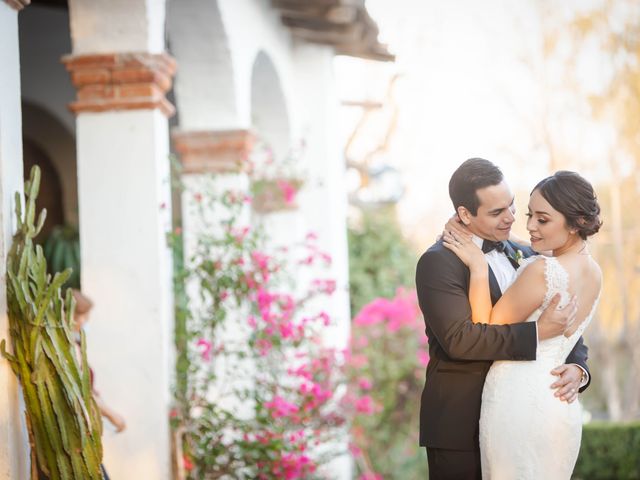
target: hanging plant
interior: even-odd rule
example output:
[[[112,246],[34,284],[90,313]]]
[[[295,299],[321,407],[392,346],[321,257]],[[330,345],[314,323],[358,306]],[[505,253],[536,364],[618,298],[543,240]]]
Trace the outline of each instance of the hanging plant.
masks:
[[[253,198],[253,206],[254,210],[260,213],[266,213],[284,210],[292,210],[298,208],[297,199],[297,195],[303,183],[300,179],[294,178],[280,178],[276,179],[264,179],[254,180],[251,185],[251,190]]]
[[[292,147],[284,159],[275,159],[272,149],[266,142],[259,140],[253,149],[249,163],[249,172],[251,183],[251,194],[253,198],[252,204],[253,210],[259,213],[268,213],[285,210],[292,210],[298,207],[297,196],[304,184],[304,176],[301,169],[302,159],[304,153],[305,145],[302,141],[296,146]]]
[[[71,269],[53,275],[47,274],[47,264],[42,247],[33,244],[33,238],[41,231],[46,215],[46,210],[41,211],[36,225],[36,202],[40,181],[40,168],[34,165],[25,186],[25,212],[23,217],[20,195],[16,193],[16,213],[18,226],[7,260],[7,297],[10,339],[12,344],[12,353],[7,352],[4,339],[0,344],[0,352],[8,360],[22,387],[26,408],[26,420],[31,450],[31,480],[39,479],[43,475],[50,480],[103,479],[100,467],[102,456],[101,432],[102,428],[100,413],[92,395],[84,334],[81,334],[81,359],[77,358],[71,325],[74,306],[71,290],[67,290],[63,301],[60,288],[70,277]]]

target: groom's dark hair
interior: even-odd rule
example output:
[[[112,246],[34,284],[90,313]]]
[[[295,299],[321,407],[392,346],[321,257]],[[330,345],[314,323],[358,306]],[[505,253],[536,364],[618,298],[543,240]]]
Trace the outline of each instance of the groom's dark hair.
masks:
[[[456,212],[459,206],[464,206],[475,217],[480,203],[476,190],[499,184],[504,178],[502,173],[498,167],[489,161],[481,158],[471,158],[462,163],[453,174],[449,183],[449,194]]]

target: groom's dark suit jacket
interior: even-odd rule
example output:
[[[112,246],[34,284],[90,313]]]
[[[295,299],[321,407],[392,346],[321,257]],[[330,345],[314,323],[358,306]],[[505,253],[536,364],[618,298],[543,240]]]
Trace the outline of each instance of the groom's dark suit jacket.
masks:
[[[456,255],[443,246],[440,240],[422,255],[417,265],[416,282],[419,304],[424,316],[429,344],[430,361],[427,367],[425,385],[421,400],[420,423],[420,446],[454,450],[478,450],[478,436],[481,396],[486,374],[494,360],[535,360],[537,341],[536,324],[532,322],[493,326],[472,323],[468,295],[470,274],[468,269]],[[576,363],[587,370],[587,349],[581,338],[567,359],[567,363]],[[496,278],[490,268],[489,275],[491,295],[493,304],[497,302],[501,294]],[[534,253],[529,248],[509,243],[505,253],[514,257],[516,248],[524,252],[525,257]]]

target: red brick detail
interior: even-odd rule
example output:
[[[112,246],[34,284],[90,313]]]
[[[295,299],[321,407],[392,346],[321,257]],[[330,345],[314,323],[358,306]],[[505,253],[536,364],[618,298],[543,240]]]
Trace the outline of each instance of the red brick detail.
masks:
[[[179,155],[183,168],[183,173],[237,173],[245,170],[249,154],[253,146],[255,138],[249,130],[227,130],[225,131],[174,131],[172,135],[174,150]]]
[[[62,58],[62,62],[70,73],[72,82],[77,89],[77,99],[69,105],[70,110],[76,114],[84,112],[99,112],[115,110],[150,109],[160,109],[165,115],[170,116],[176,112],[172,104],[165,98],[165,94],[171,87],[176,68],[176,61],[167,54],[131,53],[120,53],[122,54],[69,55]]]
[[[4,0],[10,7],[17,11],[19,11],[30,4],[32,0]]]

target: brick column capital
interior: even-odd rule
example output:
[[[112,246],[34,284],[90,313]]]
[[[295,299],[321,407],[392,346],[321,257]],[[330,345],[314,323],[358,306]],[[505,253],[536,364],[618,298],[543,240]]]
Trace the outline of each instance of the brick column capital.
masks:
[[[172,134],[174,149],[180,158],[184,173],[235,173],[243,171],[255,140],[255,136],[251,131],[243,129],[236,130],[214,130],[186,131],[174,130]]]
[[[106,54],[68,55],[63,57],[62,62],[70,73],[72,82],[77,89],[77,99],[69,105],[70,110],[76,114],[84,112],[98,112],[118,110],[159,109],[167,116],[172,116],[175,112],[173,105],[166,99],[165,94],[171,87],[176,68],[176,61],[166,53],[157,54],[143,53],[110,53]]]
[[[19,11],[30,4],[32,0],[4,0],[10,7],[17,11]]]

